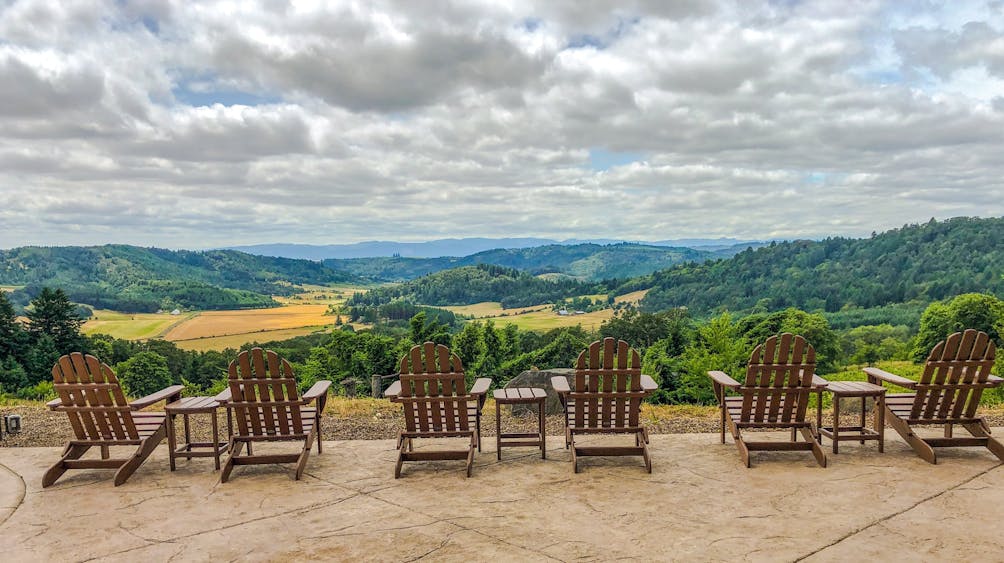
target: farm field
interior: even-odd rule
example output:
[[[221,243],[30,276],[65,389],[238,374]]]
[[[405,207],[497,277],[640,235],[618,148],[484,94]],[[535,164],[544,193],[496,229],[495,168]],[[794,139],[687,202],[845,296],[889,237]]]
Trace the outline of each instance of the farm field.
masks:
[[[514,309],[502,309],[499,302],[483,302],[474,305],[441,307],[457,314],[469,315],[479,319],[486,319],[490,318],[502,325],[510,323],[524,330],[546,331],[556,328],[580,325],[586,329],[598,329],[601,323],[613,316],[614,311],[609,309],[578,315],[559,315],[551,309],[551,305],[543,305]]]
[[[454,313],[477,318],[488,318],[506,315],[511,316],[544,309],[550,309],[550,305],[541,305],[530,307],[507,309],[503,309],[500,302],[483,302],[470,305],[460,306],[450,306],[440,307]]]
[[[324,304],[297,304],[268,309],[257,309],[214,311],[207,311],[199,313],[189,320],[174,327],[163,336],[168,341],[179,341],[200,338],[251,333],[265,331],[306,327],[314,327],[334,323],[335,316],[325,315],[329,307]]]
[[[251,309],[216,311],[186,312],[179,316],[166,313],[124,313],[107,310],[96,310],[93,317],[84,324],[82,329],[85,334],[106,333],[118,338],[133,340],[160,338],[175,342],[179,347],[188,350],[205,350],[238,347],[246,342],[280,340],[308,334],[331,327],[338,316],[325,315],[330,305],[339,305],[354,293],[367,291],[365,287],[346,285],[328,287],[308,285],[303,293],[288,297],[276,297],[283,306],[270,309]],[[356,328],[364,328],[364,324],[355,324]]]
[[[182,315],[172,315],[168,313],[123,313],[107,310],[94,310],[94,316],[87,320],[82,327],[82,332],[89,335],[98,333],[107,334],[117,338],[132,340],[148,339],[160,337],[167,333],[173,326],[178,325],[192,318],[197,313],[186,313]]]
[[[643,290],[641,290],[621,295],[615,297],[615,303],[629,303],[638,304],[645,296],[649,292],[648,288]]]
[[[331,327],[317,326],[310,326],[285,329],[269,330],[212,337],[206,337],[175,341],[176,345],[183,350],[194,351],[223,350],[227,348],[237,348],[249,342],[261,342],[285,340],[321,331],[329,331]]]

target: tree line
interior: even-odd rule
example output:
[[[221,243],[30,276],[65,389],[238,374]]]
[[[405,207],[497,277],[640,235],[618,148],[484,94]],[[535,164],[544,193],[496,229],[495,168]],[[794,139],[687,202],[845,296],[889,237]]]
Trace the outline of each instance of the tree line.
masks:
[[[772,335],[787,331],[805,336],[817,351],[817,371],[824,376],[848,364],[870,364],[885,360],[922,360],[934,344],[951,333],[968,327],[986,331],[999,345],[1004,334],[1004,302],[991,294],[965,294],[927,306],[918,325],[868,325],[840,331],[832,328],[824,315],[792,308],[776,311],[761,309],[741,316],[725,312],[707,319],[696,319],[684,307],[653,313],[630,308],[621,310],[593,333],[578,326],[539,332],[521,330],[512,324],[499,325],[492,320],[449,323],[420,310],[406,321],[379,323],[371,329],[355,331],[348,324],[335,330],[282,341],[246,344],[242,350],[261,344],[291,361],[303,389],[319,379],[334,379],[337,388],[360,393],[368,392],[370,374],[395,374],[399,360],[413,344],[430,341],[448,345],[462,358],[469,378],[488,376],[500,387],[525,369],[571,367],[580,352],[593,340],[608,336],[626,340],[642,354],[644,370],[660,383],[652,402],[675,404],[711,404],[714,399],[706,371],[723,370],[741,381],[751,349]],[[139,396],[174,383],[184,384],[187,394],[214,394],[225,387],[227,366],[239,350],[197,352],[182,350],[166,340],[128,341],[104,335],[84,336],[79,332],[81,321],[64,291],[45,288],[26,311],[27,322],[19,321],[9,300],[0,292],[0,392],[28,399],[52,397],[51,367],[60,355],[74,351],[90,352],[113,367],[130,394]],[[1000,390],[989,395],[991,401],[1002,399]]]

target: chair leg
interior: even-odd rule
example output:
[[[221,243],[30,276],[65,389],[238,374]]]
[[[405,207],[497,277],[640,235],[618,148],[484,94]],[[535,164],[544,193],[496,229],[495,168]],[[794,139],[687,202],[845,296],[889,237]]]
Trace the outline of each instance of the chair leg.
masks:
[[[295,474],[295,480],[300,480],[304,471],[309,455],[311,445],[314,439],[313,433],[317,431],[316,425],[305,441],[300,455],[298,459]]]
[[[1004,461],[1004,443],[992,437],[978,424],[965,424],[964,427],[975,437],[987,438],[987,442],[986,447],[996,456],[1001,460]]]
[[[229,480],[234,464],[234,459],[239,456],[243,448],[244,442],[238,441],[231,436],[229,448],[230,454],[221,471],[220,478],[220,483],[225,483]]]
[[[403,447],[399,448],[399,453],[397,461],[395,467],[394,477],[396,479],[400,478],[404,460],[405,451]]]
[[[319,410],[316,415],[314,427],[316,432],[317,438],[316,436],[318,454],[320,455],[322,452],[322,438],[321,415]]]
[[[470,478],[472,474],[472,470],[475,452],[476,445],[480,442],[476,436],[472,436],[472,440],[468,450],[468,454],[466,470],[466,477]]]
[[[128,479],[135,471],[153,452],[159,444],[166,436],[166,424],[160,427],[155,433],[142,442],[134,455],[116,471],[114,479],[114,485],[119,486],[125,483]]]
[[[826,456],[821,446],[817,441],[811,427],[803,427],[799,429],[803,436],[812,446],[812,452],[817,462],[820,466],[825,468],[827,464]]]
[[[64,450],[63,454],[59,460],[47,470],[43,476],[42,483],[43,488],[50,486],[55,483],[58,479],[67,469],[65,465],[65,461],[79,459],[89,450],[90,446],[84,445],[76,445],[68,444]]]
[[[922,439],[916,435],[905,421],[894,414],[886,406],[886,420],[914,450],[917,455],[926,461],[932,464],[937,464],[937,459],[936,454],[933,448]]]
[[[640,444],[642,448],[642,454],[646,467],[647,473],[652,473],[652,467],[651,458],[648,449],[647,444],[644,440],[640,440]]]
[[[724,444],[726,443],[725,439],[726,421],[726,406],[724,402],[720,403],[720,435],[721,443]]]
[[[741,435],[737,434],[735,438],[735,442],[741,458],[743,462],[747,468],[751,468],[751,455],[749,450],[747,446],[743,440]]]

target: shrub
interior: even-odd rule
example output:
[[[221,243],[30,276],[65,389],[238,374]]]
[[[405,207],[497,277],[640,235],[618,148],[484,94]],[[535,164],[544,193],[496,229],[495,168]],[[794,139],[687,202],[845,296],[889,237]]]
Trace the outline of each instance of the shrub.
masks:
[[[153,393],[171,385],[172,381],[166,358],[154,352],[141,352],[126,361],[117,364],[116,369],[120,382],[130,396],[139,397]]]

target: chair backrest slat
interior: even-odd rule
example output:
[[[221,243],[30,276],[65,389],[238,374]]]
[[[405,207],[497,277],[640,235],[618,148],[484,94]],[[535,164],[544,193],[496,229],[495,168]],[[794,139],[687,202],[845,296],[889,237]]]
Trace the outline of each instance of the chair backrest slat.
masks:
[[[300,435],[304,433],[300,399],[298,394],[296,380],[289,362],[272,351],[254,348],[248,351],[243,351],[228,365],[228,378],[231,394],[231,406],[235,409],[239,436],[275,436]]]
[[[776,423],[785,424],[804,421],[815,365],[815,350],[802,336],[784,333],[769,338],[754,349],[748,362],[745,381],[740,389],[742,400],[740,423]]]
[[[610,337],[594,342],[578,356],[575,367],[574,388],[570,395],[572,412],[571,419],[576,428],[613,428],[638,427],[640,423],[640,407],[642,399],[640,355],[625,342]]]
[[[995,360],[996,346],[985,332],[968,329],[962,332],[956,332],[934,346],[928,357],[918,383],[917,391],[909,415],[912,420],[940,420],[952,418],[971,418],[975,416],[983,391],[986,387]]]
[[[401,390],[397,400],[403,404],[406,431],[433,434],[441,432],[471,431],[466,405],[471,399],[466,388],[466,379],[461,359],[444,345],[438,345],[432,342],[426,342],[412,347],[408,353],[402,357],[399,370]]]
[[[61,357],[53,366],[52,371],[54,388],[70,420],[71,427],[77,440],[138,440],[139,436],[132,414],[132,410],[113,371],[94,356],[75,352]]]

